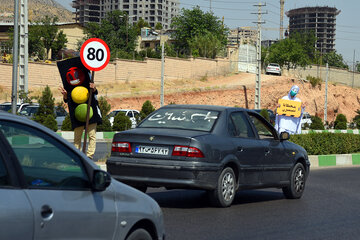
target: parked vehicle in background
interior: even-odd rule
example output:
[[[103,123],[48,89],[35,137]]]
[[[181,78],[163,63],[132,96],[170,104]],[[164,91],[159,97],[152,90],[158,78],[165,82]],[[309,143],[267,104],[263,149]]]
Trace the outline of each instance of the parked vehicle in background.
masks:
[[[269,109],[266,109],[269,115],[270,120],[269,121],[273,126],[275,123],[275,117],[276,117],[273,111]],[[262,109],[252,109],[259,114],[260,114],[260,113]]]
[[[210,202],[219,207],[227,207],[232,204],[237,190],[273,187],[281,188],[286,198],[300,198],[305,188],[305,183],[309,170],[310,163],[306,151],[301,147],[289,141],[289,134],[285,132],[279,135],[271,124],[254,111],[241,108],[233,107],[198,105],[167,105],[152,113],[135,128],[117,133],[113,136],[111,155],[106,162],[108,172],[116,179],[144,191],[149,187],[164,187],[168,189],[202,189],[207,191]]]
[[[3,102],[5,103],[1,103],[0,106],[0,111],[10,112],[9,111],[11,110],[12,104],[11,102]],[[24,106],[28,105],[28,103],[24,103],[22,104],[18,103],[16,104],[17,112]]]
[[[23,107],[22,107],[19,113],[21,115],[26,117],[32,120],[35,114],[38,110],[39,108],[39,104],[29,104]],[[55,119],[57,122],[58,129],[61,129],[62,124],[67,114],[66,110],[62,107],[55,107],[55,111],[56,117]]]
[[[302,119],[301,120],[301,126],[303,129],[306,123],[308,126],[308,128],[311,124],[312,123],[311,116],[308,112],[304,112],[303,115]]]
[[[275,63],[270,63],[266,68],[266,74],[276,74],[280,76],[281,76],[282,72],[281,74],[281,68],[279,64]]]
[[[122,112],[127,116],[129,117],[132,123],[132,124],[131,128],[135,128],[137,124],[137,121],[140,117],[140,112],[138,110],[128,109],[120,109],[112,111],[108,116],[112,127],[114,120],[114,119],[116,115],[120,112]]]
[[[0,111],[0,239],[20,239],[24,240],[49,239],[98,239],[141,240],[164,240],[164,228],[162,212],[157,203],[149,196],[139,191],[113,179],[107,172],[103,171],[84,154],[77,149],[73,145],[44,126],[22,117]]]

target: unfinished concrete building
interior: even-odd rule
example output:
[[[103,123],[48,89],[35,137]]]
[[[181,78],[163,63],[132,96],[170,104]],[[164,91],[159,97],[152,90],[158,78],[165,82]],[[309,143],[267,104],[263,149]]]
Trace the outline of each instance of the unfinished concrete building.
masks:
[[[317,50],[323,53],[331,52],[335,50],[335,46],[336,16],[341,12],[334,7],[326,7],[307,7],[295,9],[286,12],[287,17],[289,17],[289,33],[290,35],[296,32],[314,32],[317,38],[316,46]]]
[[[135,24],[141,17],[144,21],[149,23],[150,27],[154,28],[158,22],[161,24],[164,30],[170,29],[171,19],[179,14],[179,0],[73,0],[73,6],[75,9],[75,21],[85,25],[88,22],[99,22],[106,17],[106,13],[116,10],[120,10],[126,12],[129,17],[129,24]]]
[[[75,10],[74,14],[74,18],[75,22],[84,25],[87,23],[91,22],[95,22],[99,23],[100,21],[100,0],[73,0],[72,5],[72,6]]]

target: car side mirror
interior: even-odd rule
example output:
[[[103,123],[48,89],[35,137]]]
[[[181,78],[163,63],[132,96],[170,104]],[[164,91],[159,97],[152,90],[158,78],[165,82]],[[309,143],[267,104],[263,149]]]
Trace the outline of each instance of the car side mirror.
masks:
[[[290,134],[287,132],[281,132],[280,136],[280,140],[282,141],[291,139],[290,138]]]
[[[92,185],[92,189],[95,191],[103,191],[110,185],[111,181],[111,179],[110,174],[104,171],[100,170],[94,170],[93,174]]]

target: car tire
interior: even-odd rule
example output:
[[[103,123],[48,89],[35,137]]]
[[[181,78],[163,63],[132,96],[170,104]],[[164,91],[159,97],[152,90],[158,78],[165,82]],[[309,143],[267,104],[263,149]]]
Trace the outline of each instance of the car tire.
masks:
[[[129,236],[125,239],[128,240],[153,240],[149,232],[142,228],[138,228],[140,229],[137,229],[129,234]]]
[[[284,194],[286,198],[291,199],[300,199],[305,189],[306,175],[305,169],[303,165],[304,164],[298,163],[293,167],[290,177],[290,185],[282,188]]]
[[[218,179],[216,189],[208,192],[209,194],[210,201],[214,206],[219,207],[230,207],[235,197],[236,191],[236,178],[233,169],[229,167],[226,167],[221,173]]]

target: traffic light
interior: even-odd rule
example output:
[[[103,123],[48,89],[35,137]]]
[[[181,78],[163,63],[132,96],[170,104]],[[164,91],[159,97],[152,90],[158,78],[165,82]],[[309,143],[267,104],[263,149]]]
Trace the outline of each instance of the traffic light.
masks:
[[[57,62],[58,69],[61,76],[62,81],[64,89],[67,91],[67,101],[72,127],[73,129],[80,126],[85,126],[86,122],[87,104],[88,104],[90,89],[90,73],[88,69],[82,64],[80,57],[68,59],[63,61]],[[89,124],[94,123],[101,123],[101,116],[96,98],[96,93],[92,95],[89,117]]]

